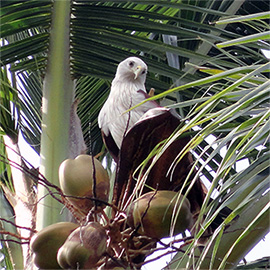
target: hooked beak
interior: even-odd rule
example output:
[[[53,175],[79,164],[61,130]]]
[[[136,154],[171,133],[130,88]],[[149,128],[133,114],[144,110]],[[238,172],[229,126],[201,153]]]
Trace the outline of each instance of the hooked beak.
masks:
[[[137,79],[140,74],[141,74],[142,68],[141,66],[138,66],[134,68],[134,72],[133,70],[135,77],[134,75],[134,79]]]

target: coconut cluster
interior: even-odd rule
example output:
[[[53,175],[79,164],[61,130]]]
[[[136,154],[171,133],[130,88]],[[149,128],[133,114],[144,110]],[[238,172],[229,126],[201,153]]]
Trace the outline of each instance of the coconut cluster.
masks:
[[[30,245],[34,255],[34,262],[37,267],[41,269],[92,269],[104,264],[106,267],[117,262],[103,259],[113,250],[113,242],[111,238],[113,234],[117,235],[113,230],[110,224],[101,225],[96,217],[95,222],[85,222],[81,225],[70,222],[62,222],[51,225],[38,232],[32,239]],[[138,235],[146,236],[155,240],[181,233],[190,228],[192,224],[192,217],[189,200],[176,192],[165,190],[159,190],[146,193],[135,200],[131,203],[125,212],[126,217],[123,229],[130,228]],[[99,161],[93,157],[88,155],[81,155],[74,159],[67,159],[59,166],[59,180],[62,191],[69,202],[74,208],[83,213],[85,218],[88,217],[89,211],[93,210],[97,214],[101,212],[106,205],[108,201],[110,185],[108,174]],[[110,223],[108,217],[106,223]]]

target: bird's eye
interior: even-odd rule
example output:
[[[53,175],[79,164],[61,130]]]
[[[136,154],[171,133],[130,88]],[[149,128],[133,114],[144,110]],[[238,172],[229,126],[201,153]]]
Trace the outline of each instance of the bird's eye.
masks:
[[[134,65],[134,61],[130,61],[129,64],[130,67],[133,67]]]
[[[146,70],[144,69],[141,74],[145,74],[146,72]]]

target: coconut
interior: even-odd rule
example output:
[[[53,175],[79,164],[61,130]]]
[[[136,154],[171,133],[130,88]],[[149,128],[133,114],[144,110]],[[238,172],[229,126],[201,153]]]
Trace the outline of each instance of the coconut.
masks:
[[[128,225],[137,230],[139,234],[158,239],[183,232],[191,226],[192,222],[192,215],[190,209],[190,204],[187,198],[184,197],[173,191],[162,190],[155,192],[149,192],[136,199],[130,206],[127,211],[127,221]]]
[[[89,269],[93,268],[100,259],[106,250],[107,238],[106,231],[99,223],[95,222],[90,222],[88,225],[80,227],[73,231],[59,250],[57,256],[57,260],[60,266],[65,269]]]
[[[34,254],[34,261],[35,265],[41,269],[59,269],[61,268],[57,261],[57,254],[58,250],[63,244],[71,232],[76,229],[79,225],[74,223],[68,222],[58,222],[60,223],[53,224],[43,229],[33,236],[31,240],[30,247]]]
[[[101,200],[96,202],[97,207],[98,205],[98,210],[102,209],[106,205],[101,202],[107,202],[108,200],[110,184],[109,179],[107,172],[103,167],[101,163],[96,159],[89,155],[80,155],[73,159],[68,159],[62,162],[59,168],[59,180],[61,188],[69,201],[82,212],[86,215],[95,204],[95,202],[89,198],[94,198],[94,178],[95,180],[95,191],[96,199]],[[81,198],[73,198],[76,197],[88,197],[83,199]],[[94,164],[94,170],[93,167],[93,162]]]

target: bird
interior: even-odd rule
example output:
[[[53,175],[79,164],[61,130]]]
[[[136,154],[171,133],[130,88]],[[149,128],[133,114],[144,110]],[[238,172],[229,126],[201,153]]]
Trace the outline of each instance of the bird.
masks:
[[[98,122],[105,145],[117,164],[113,194],[112,203],[122,210],[126,209],[127,205],[133,200],[137,184],[142,180],[145,181],[142,190],[142,194],[153,190],[172,190],[178,192],[183,188],[183,192],[188,191],[187,197],[190,202],[192,214],[194,218],[194,225],[208,191],[203,184],[200,178],[196,177],[196,172],[190,173],[191,168],[193,167],[194,161],[191,152],[187,152],[171,171],[171,166],[178,157],[179,153],[184,149],[189,142],[191,138],[189,134],[183,134],[167,147],[153,166],[152,164],[153,156],[142,168],[143,174],[148,171],[148,175],[144,180],[138,169],[145,160],[150,157],[152,152],[158,145],[162,145],[175,131],[186,122],[181,118],[174,109],[166,108],[161,106],[155,101],[147,101],[140,106],[128,111],[129,109],[150,97],[146,90],[145,85],[147,70],[147,65],[140,58],[132,56],[119,63],[115,76],[112,82],[110,93],[99,114],[98,118]],[[213,222],[212,227],[213,231],[224,219],[220,219],[217,223]]]
[[[109,95],[98,116],[98,124],[101,131],[102,137],[105,144],[112,157],[117,161],[119,152],[123,139],[127,133],[144,114],[146,112],[150,109],[155,108],[159,106],[156,101],[149,101],[127,112],[129,109],[150,97],[147,92],[145,86],[146,76],[148,69],[147,65],[144,61],[137,57],[131,56],[119,63],[115,76],[112,82]]]

